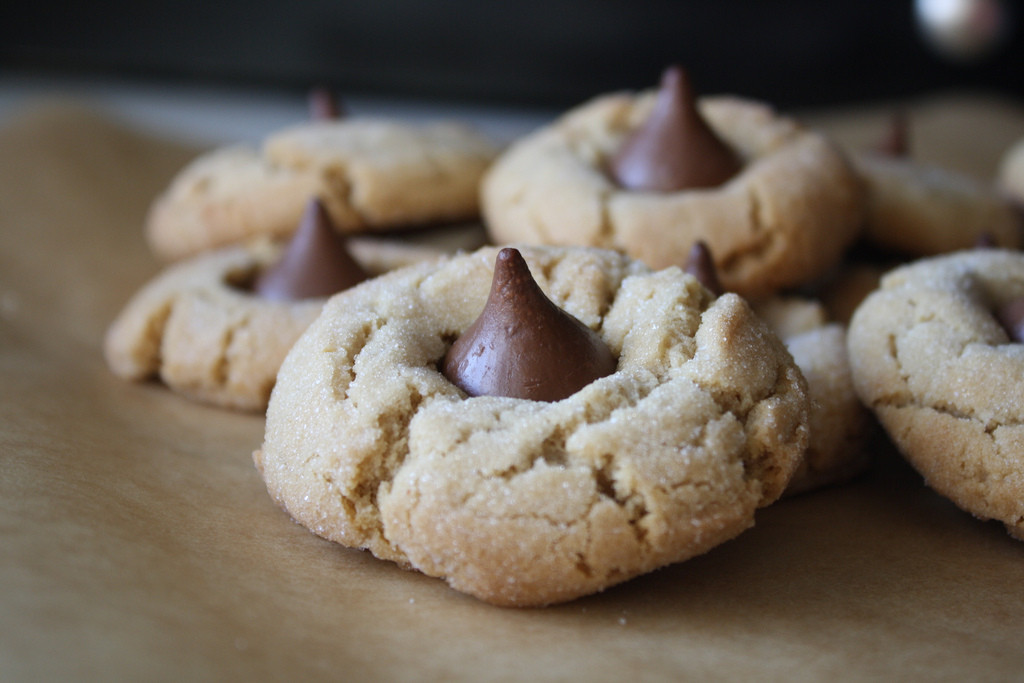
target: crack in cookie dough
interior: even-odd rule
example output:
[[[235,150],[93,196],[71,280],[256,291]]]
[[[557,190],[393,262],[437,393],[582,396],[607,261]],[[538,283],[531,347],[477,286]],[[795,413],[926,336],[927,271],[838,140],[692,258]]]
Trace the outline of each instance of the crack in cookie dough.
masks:
[[[220,346],[220,354],[213,363],[211,373],[212,382],[222,388],[226,386],[231,380],[231,359],[233,355],[233,346],[237,337],[240,336],[242,330],[249,324],[250,316],[244,314],[230,322],[223,331]]]
[[[618,359],[618,370],[553,403],[487,396],[468,397],[436,369],[452,340],[473,323],[489,292],[496,247],[388,274],[334,297],[290,352],[281,369],[268,412],[264,446],[253,455],[271,494],[294,518],[322,536],[442,578],[458,589],[499,605],[538,605],[570,599],[705,551],[751,526],[755,510],[780,496],[807,443],[807,396],[802,377],[781,343],[738,296],[713,297],[693,277],[673,268],[658,273],[623,255],[597,249],[521,247],[523,255],[546,295],[600,334]]]
[[[934,489],[977,517],[1001,520],[1018,539],[1024,531],[1017,522],[1024,511],[1024,391],[1020,378],[1024,373],[1024,345],[1011,342],[993,313],[1000,305],[1024,295],[1024,254],[987,248],[925,259],[895,270],[883,278],[880,288],[863,301],[851,320],[848,344],[856,389],[863,402],[873,410],[902,453]],[[989,476],[992,470],[1005,473],[1000,477]]]
[[[346,216],[344,225],[361,226],[368,224],[368,217],[361,213],[356,202],[357,191],[347,174],[345,169],[341,164],[336,164],[325,167],[320,175],[322,185],[326,191],[322,193],[322,199],[332,216]]]

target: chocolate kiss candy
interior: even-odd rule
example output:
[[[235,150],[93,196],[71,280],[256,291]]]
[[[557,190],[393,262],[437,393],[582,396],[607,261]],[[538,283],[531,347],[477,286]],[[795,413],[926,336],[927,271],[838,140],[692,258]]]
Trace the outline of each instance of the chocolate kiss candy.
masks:
[[[904,158],[909,156],[909,125],[907,113],[903,110],[899,110],[890,117],[890,124],[886,135],[875,148],[878,153],[888,157]]]
[[[997,312],[997,317],[999,321],[1006,330],[1012,341],[1020,343],[1024,341],[1024,298],[1017,298],[1000,307]]]
[[[716,296],[720,296],[724,292],[717,275],[717,271],[707,244],[702,241],[697,241],[692,246],[687,259],[684,270],[695,277],[702,285]]]
[[[336,232],[326,211],[320,201],[314,198],[308,202],[298,227],[287,248],[278,262],[261,273],[253,284],[253,292],[267,299],[282,301],[328,296],[353,286],[369,277],[347,250],[343,236]]]
[[[451,381],[471,396],[490,395],[546,401],[557,401],[569,396],[596,379],[614,373],[618,361],[600,337],[585,325],[550,301],[534,280],[520,252],[512,248],[504,248],[497,255],[489,297],[480,316],[452,345],[442,362],[442,372]]]
[[[626,140],[610,161],[610,171],[617,183],[626,189],[668,192],[691,188],[716,187],[740,171],[742,164],[731,148],[718,137],[701,116],[686,72],[681,67],[671,67],[664,72],[655,103],[647,121]]]
[[[991,233],[986,231],[979,234],[975,240],[973,247],[979,249],[993,248],[997,246],[996,242]]]
[[[309,105],[311,118],[315,121],[321,120],[325,121],[343,118],[344,112],[335,94],[331,89],[324,87],[314,87],[309,94]]]

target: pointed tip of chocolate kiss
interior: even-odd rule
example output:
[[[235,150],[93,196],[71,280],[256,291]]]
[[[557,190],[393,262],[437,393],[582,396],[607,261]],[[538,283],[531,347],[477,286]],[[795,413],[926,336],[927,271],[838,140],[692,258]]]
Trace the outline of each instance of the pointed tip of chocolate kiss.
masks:
[[[1012,341],[1017,343],[1024,342],[1024,298],[1018,298],[1008,302],[999,308],[996,312],[996,316]]]
[[[260,274],[254,283],[253,290],[255,294],[269,300],[288,301],[328,296],[353,286],[366,279],[368,275],[349,253],[343,236],[336,231],[326,210],[318,199],[314,198],[308,202],[297,229],[279,260]]]
[[[695,96],[689,74],[685,68],[678,64],[674,64],[667,67],[662,73],[659,83],[659,89],[663,91],[668,91],[678,93],[687,101],[695,101]]]
[[[527,292],[545,297],[534,279],[527,263],[519,250],[512,247],[504,247],[496,254],[492,282],[491,297],[501,296],[507,299],[522,296]]]
[[[594,380],[616,372],[617,360],[605,343],[596,333],[548,299],[534,279],[520,251],[506,247],[497,254],[490,292],[483,310],[476,320],[452,345],[441,364],[442,373],[470,396],[499,396],[544,401],[556,401],[568,397]]]
[[[696,98],[687,73],[681,66],[671,66],[663,73],[654,105],[646,121],[629,136],[610,160],[609,171],[614,180],[622,187],[632,190],[667,192],[700,188],[717,187],[737,174],[743,168],[739,157],[709,126],[699,111]]]
[[[881,155],[896,158],[908,158],[910,153],[909,132],[909,116],[905,109],[898,109],[891,114],[885,134],[874,147],[874,151]]]
[[[996,248],[998,245],[992,233],[988,231],[984,231],[977,236],[974,242],[973,247],[976,249],[983,249]]]
[[[717,297],[721,295],[724,291],[719,279],[716,266],[714,262],[709,248],[704,241],[698,240],[691,247],[684,269],[688,273],[692,275],[707,289]]]
[[[327,86],[317,86],[310,89],[308,99],[310,118],[315,121],[326,121],[344,118],[345,111],[336,93]]]

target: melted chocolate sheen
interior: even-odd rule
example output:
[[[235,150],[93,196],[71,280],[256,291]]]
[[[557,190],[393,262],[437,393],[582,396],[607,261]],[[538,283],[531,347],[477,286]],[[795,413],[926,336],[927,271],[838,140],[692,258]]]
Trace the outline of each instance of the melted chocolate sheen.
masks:
[[[517,249],[505,248],[497,256],[490,294],[481,315],[452,345],[442,362],[442,373],[470,396],[501,396],[544,401],[557,401],[569,396],[596,379],[614,373],[617,367],[617,359],[596,333],[549,300],[532,277],[528,266]]]
[[[723,288],[719,280],[716,267],[714,263],[709,249],[706,243],[702,241],[697,241],[692,246],[687,259],[684,270],[695,277],[703,286],[716,296],[720,296],[723,292]]]
[[[270,300],[287,301],[328,296],[353,286],[370,277],[348,252],[344,237],[335,230],[325,209],[318,200],[312,199],[307,205],[297,230],[280,260],[259,275],[253,285],[253,293]]]
[[[1024,342],[1024,298],[1019,298],[1009,302],[998,309],[996,313],[998,319],[1007,332],[1011,340],[1018,343]]]
[[[610,173],[618,184],[626,189],[663,192],[719,186],[739,172],[742,164],[735,152],[715,134],[698,111],[696,100],[685,71],[679,67],[671,67],[665,71],[650,117],[623,144],[610,161]]]

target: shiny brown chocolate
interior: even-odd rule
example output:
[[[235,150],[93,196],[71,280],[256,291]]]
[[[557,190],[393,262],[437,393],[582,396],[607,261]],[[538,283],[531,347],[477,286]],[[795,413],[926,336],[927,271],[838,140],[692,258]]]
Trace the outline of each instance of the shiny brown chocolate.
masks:
[[[716,296],[720,296],[724,291],[717,274],[717,269],[713,261],[710,250],[705,242],[698,241],[693,244],[688,255],[684,270],[695,277],[703,286]]]
[[[1006,331],[1012,341],[1019,343],[1024,342],[1024,298],[1019,298],[1013,300],[1002,306],[996,312],[997,318]]]
[[[344,109],[335,93],[330,89],[326,87],[314,87],[309,94],[309,102],[310,116],[314,121],[325,120],[331,120],[343,118],[345,114]]]
[[[594,380],[616,372],[617,359],[598,335],[585,325],[550,301],[537,284],[520,252],[512,248],[504,248],[497,255],[489,297],[480,316],[452,345],[441,363],[442,374],[471,396],[500,396],[545,401],[556,401],[568,397]]]
[[[253,285],[253,293],[269,300],[286,301],[329,296],[352,286],[370,277],[353,258],[346,247],[344,237],[335,230],[329,216],[319,200],[314,198],[309,201],[295,233],[281,258],[273,265],[259,274]]]
[[[688,76],[682,68],[674,66],[664,72],[654,106],[647,120],[622,145],[610,161],[609,170],[612,177],[624,189],[663,192],[719,186],[740,171],[742,164],[738,156],[708,125],[698,110],[696,100]]]

